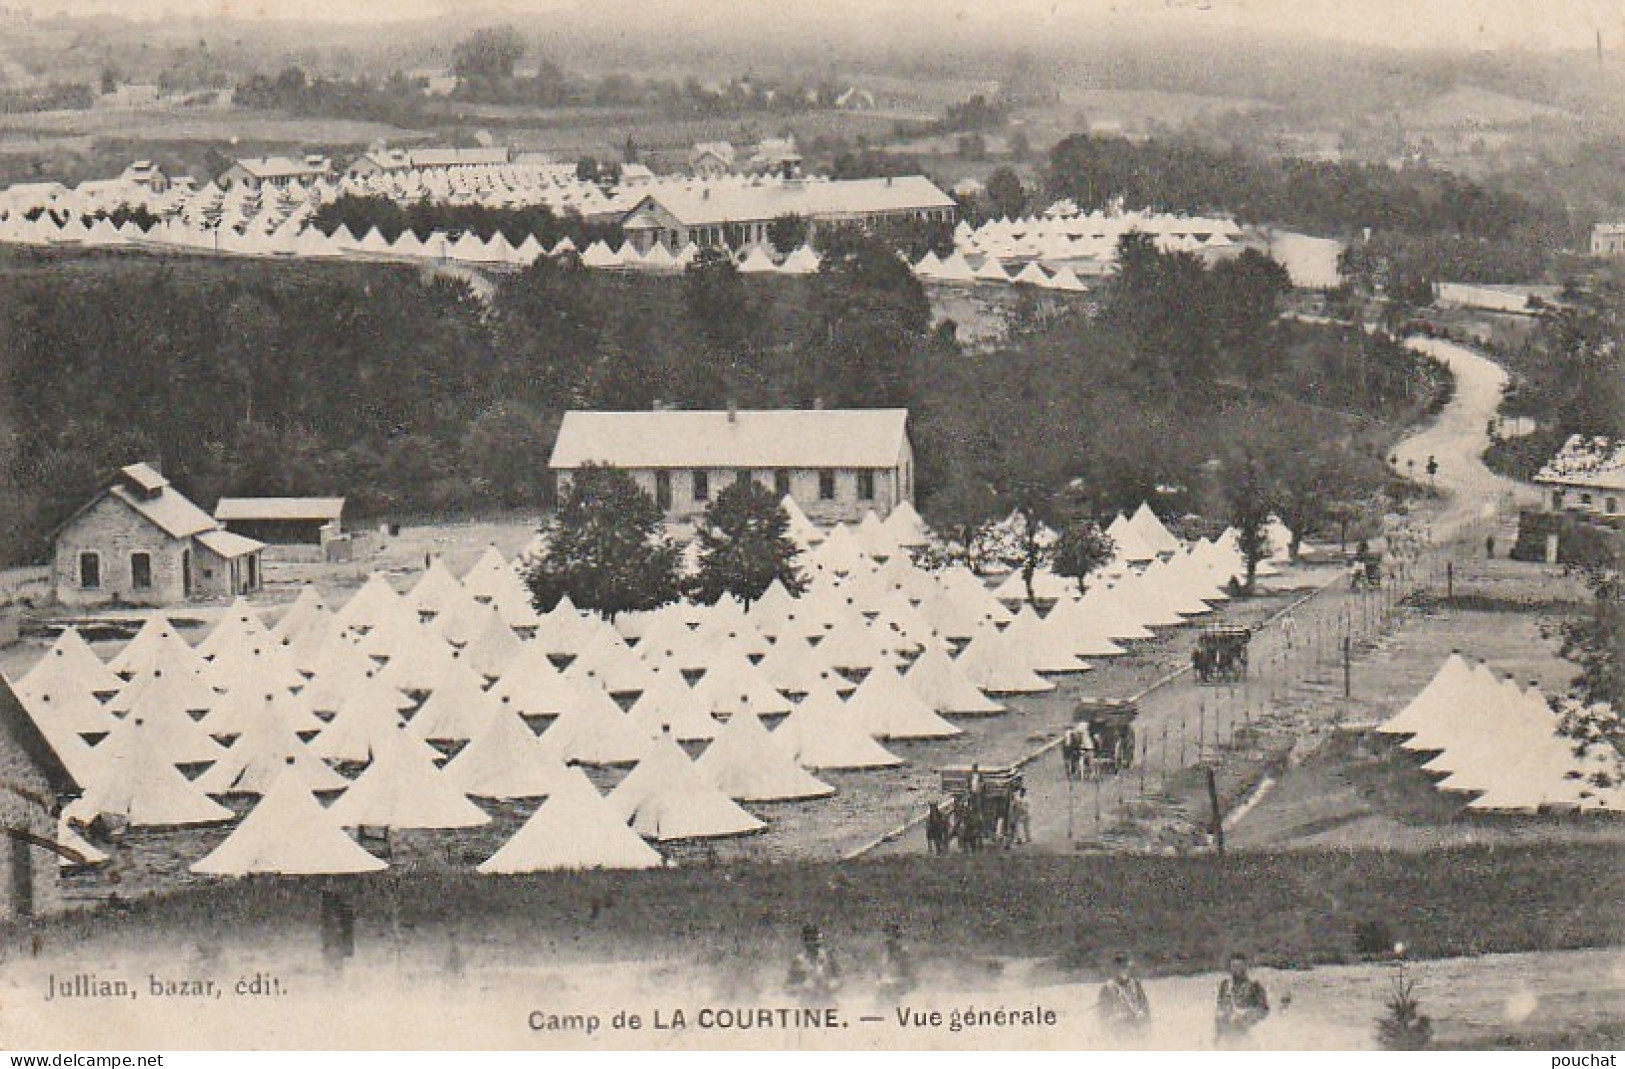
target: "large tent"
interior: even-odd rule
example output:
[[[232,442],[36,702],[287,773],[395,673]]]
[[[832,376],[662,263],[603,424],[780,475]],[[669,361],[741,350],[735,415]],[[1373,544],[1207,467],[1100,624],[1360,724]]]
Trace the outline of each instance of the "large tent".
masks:
[[[565,870],[658,868],[663,862],[661,855],[640,838],[578,769],[565,769],[543,804],[501,848],[477,868],[484,874],[507,874]]]
[[[330,811],[323,809],[298,775],[286,775],[278,777],[264,796],[237,828],[212,852],[191,866],[191,872],[212,875],[245,875],[263,873],[286,875],[329,875],[372,872],[387,868],[386,864],[363,849],[343,829]]]
[[[668,736],[653,740],[646,755],[607,798],[617,814],[643,836],[660,842],[701,838],[731,837],[761,830],[765,825],[705,779],[672,739]]]
[[[834,793],[834,788],[816,778],[799,766],[789,750],[777,741],[776,734],[770,734],[753,712],[745,711],[734,714],[694,765],[704,777],[729,797],[739,801],[766,802],[825,797]]]

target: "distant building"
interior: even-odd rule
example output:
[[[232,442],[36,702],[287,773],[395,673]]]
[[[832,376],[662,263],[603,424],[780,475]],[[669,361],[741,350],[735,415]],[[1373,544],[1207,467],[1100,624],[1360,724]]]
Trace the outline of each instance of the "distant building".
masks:
[[[845,181],[798,180],[745,185],[728,184],[659,188],[640,199],[621,220],[623,232],[642,253],[661,243],[675,253],[691,242],[702,247],[725,247],[735,250],[767,242],[768,227],[780,216],[795,215],[807,220],[810,237],[827,227],[858,226],[873,230],[909,221],[954,223],[957,202],[921,175]]]
[[[116,86],[112,92],[102,94],[97,98],[95,106],[100,109],[121,110],[131,110],[159,105],[161,92],[156,84],[124,84]]]
[[[1590,252],[1593,257],[1625,257],[1625,223],[1596,223],[1591,231]]]
[[[736,164],[736,152],[734,146],[726,141],[696,143],[688,154],[688,169],[693,176],[704,178],[716,178],[732,173]]]
[[[1625,440],[1571,435],[1563,447],[1534,478],[1534,482],[1544,487],[1551,511],[1577,511],[1608,518],[1625,518]]]
[[[168,605],[194,598],[225,597],[259,590],[262,582],[261,542],[225,530],[216,520],[185,497],[151,466],[140,463],[125,467],[57,530],[54,540],[53,584],[57,600],[66,605],[88,605],[115,601],[148,605]]]
[[[565,415],[550,463],[563,493],[575,471],[590,463],[626,470],[671,519],[696,516],[728,482],[754,480],[780,496],[789,495],[809,517],[820,523],[860,520],[869,509],[884,518],[900,501],[914,502],[914,458],[907,431],[906,409],[817,410],[570,412]]]
[[[1572,435],[1562,448],[1535,477],[1534,481],[1547,489],[1549,507],[1554,511],[1579,511],[1605,517],[1625,517],[1625,442],[1603,437]]]
[[[120,176],[120,181],[143,188],[153,194],[163,194],[170,188],[171,182],[161,169],[148,160],[137,160],[130,164]]]
[[[385,149],[370,151],[356,158],[345,171],[349,177],[364,177],[385,173],[397,173],[411,170],[452,172],[505,166],[510,163],[511,155],[507,146],[452,148]]]
[[[0,823],[6,834],[0,841],[0,919],[15,920],[52,912],[60,906],[59,865],[62,859],[55,846],[58,838],[58,810],[66,799],[81,792],[83,785],[77,783],[23,705],[10,683],[0,676],[0,774],[8,789],[0,792]]]
[[[217,179],[217,183],[223,190],[240,183],[250,189],[270,187],[308,186],[332,176],[332,163],[326,156],[308,155],[300,159],[287,157],[240,158]]]
[[[342,517],[345,501],[343,497],[269,497],[265,498],[220,498],[213,516],[227,531],[265,543],[269,546],[298,545],[319,546],[342,533]]]
[[[746,168],[752,173],[769,175],[788,179],[801,175],[803,159],[798,150],[795,139],[791,137],[762,139]]]

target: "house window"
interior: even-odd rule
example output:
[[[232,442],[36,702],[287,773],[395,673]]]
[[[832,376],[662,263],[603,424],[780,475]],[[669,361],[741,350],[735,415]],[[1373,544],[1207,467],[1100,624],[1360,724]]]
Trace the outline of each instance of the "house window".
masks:
[[[774,472],[774,488],[776,496],[782,499],[790,494],[791,482],[790,473],[785,470],[779,470]]]
[[[101,586],[100,565],[100,559],[98,554],[93,552],[80,553],[79,562],[80,586],[85,589],[97,589]]]
[[[752,472],[747,469],[741,469],[735,473],[735,481],[737,486],[741,488],[748,488],[752,481]]]
[[[694,470],[692,474],[692,496],[695,501],[705,501],[709,499],[709,479],[708,472],[703,470]]]
[[[1605,499],[1605,512],[1611,515],[1619,512],[1618,498],[1611,496]]]
[[[833,470],[826,469],[819,471],[819,499],[828,501],[835,499],[835,474]]]
[[[857,493],[860,500],[869,501],[874,499],[875,493],[875,482],[873,470],[860,470],[857,474]]]
[[[152,559],[150,554],[145,552],[132,553],[130,562],[131,568],[132,588],[136,590],[147,590],[152,588]]]
[[[655,494],[658,507],[664,511],[670,510],[672,506],[672,492],[670,471],[660,470],[655,473]]]
[[[1580,504],[1590,506],[1593,502],[1593,496],[1589,493],[1582,493],[1580,496]]]
[[[1552,493],[1552,508],[1557,509],[1562,508],[1564,495],[1563,490],[1554,490]]]

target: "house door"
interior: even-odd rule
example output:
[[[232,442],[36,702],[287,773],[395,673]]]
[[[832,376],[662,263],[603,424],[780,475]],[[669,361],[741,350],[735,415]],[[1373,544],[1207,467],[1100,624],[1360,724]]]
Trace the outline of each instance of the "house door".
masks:
[[[8,837],[10,872],[8,892],[9,915],[15,917],[31,917],[34,912],[34,864],[31,844],[19,838]]]
[[[193,592],[192,562],[190,548],[183,551],[181,562],[181,569],[183,584],[183,596],[190,598]]]

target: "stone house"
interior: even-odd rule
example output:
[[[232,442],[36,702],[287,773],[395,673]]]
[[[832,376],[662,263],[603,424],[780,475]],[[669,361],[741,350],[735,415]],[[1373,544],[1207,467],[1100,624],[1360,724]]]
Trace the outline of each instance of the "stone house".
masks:
[[[59,858],[57,851],[58,818],[63,800],[80,792],[80,788],[35,724],[5,678],[0,675],[0,780],[6,789],[0,791],[0,825],[6,833],[0,844],[0,919],[24,917],[51,912],[60,907]]]
[[[142,462],[125,467],[57,530],[54,541],[53,588],[60,604],[78,606],[114,602],[160,606],[195,598],[227,597],[259,590],[262,582],[262,542],[227,531],[213,517],[186,498],[152,467]]]

